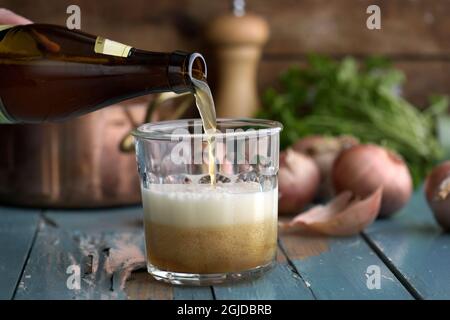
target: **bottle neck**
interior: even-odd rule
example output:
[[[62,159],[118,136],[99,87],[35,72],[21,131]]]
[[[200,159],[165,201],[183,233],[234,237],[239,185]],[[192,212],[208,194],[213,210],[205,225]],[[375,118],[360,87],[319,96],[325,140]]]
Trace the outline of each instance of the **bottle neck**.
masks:
[[[206,81],[207,73],[206,63],[202,55],[198,53],[188,53],[180,51],[176,51],[171,53],[158,53],[137,49],[132,49],[129,59],[135,60],[139,64],[157,65],[164,69],[163,71],[165,75],[167,83],[167,89],[176,93],[181,93],[195,90],[194,89],[192,79],[202,80]]]

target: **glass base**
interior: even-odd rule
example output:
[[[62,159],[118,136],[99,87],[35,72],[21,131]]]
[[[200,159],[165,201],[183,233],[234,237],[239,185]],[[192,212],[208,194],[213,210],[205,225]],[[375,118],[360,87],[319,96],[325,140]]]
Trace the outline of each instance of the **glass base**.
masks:
[[[165,271],[161,270],[149,263],[147,267],[148,272],[157,280],[176,285],[201,286],[206,286],[215,285],[233,282],[241,280],[255,278],[260,276],[269,270],[275,265],[275,261],[272,261],[267,264],[250,269],[238,272],[206,274],[195,274],[175,272]]]

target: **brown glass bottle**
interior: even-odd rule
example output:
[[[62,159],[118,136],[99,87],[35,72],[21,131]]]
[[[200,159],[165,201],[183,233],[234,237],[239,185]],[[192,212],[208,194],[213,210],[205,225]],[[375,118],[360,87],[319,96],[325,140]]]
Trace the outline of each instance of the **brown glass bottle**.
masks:
[[[8,123],[56,121],[84,114],[129,98],[152,93],[167,91],[184,92],[193,90],[191,78],[206,79],[206,67],[203,57],[197,53],[190,54],[181,52],[165,53],[155,53],[137,49],[112,41],[60,26],[41,24],[31,24],[18,26],[0,26],[0,123]]]

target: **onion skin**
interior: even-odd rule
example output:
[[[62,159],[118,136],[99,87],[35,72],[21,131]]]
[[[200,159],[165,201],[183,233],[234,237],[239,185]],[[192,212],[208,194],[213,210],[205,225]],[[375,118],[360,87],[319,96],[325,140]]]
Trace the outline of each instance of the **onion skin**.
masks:
[[[383,191],[381,207],[379,217],[386,217],[391,215],[396,212],[406,204],[410,198],[413,190],[413,185],[411,176],[407,166],[400,156],[379,146],[370,144],[358,145],[343,151],[334,162],[332,175],[333,185],[337,193],[340,193],[347,190],[353,192],[355,196],[366,198],[380,187],[383,187]]]
[[[447,161],[437,166],[436,166],[428,176],[425,182],[425,195],[429,205],[434,214],[435,219],[444,230],[450,231],[450,161]]]
[[[346,236],[355,235],[361,232],[375,220],[378,214],[380,208],[382,195],[382,189],[381,187],[366,199],[360,200],[353,199],[352,192],[346,191],[337,196],[325,205],[319,205],[312,208],[307,211],[296,216],[290,222],[286,223],[280,222],[279,225],[281,230],[286,230],[298,228],[307,230],[326,235],[335,236]]]
[[[279,203],[278,209],[280,214],[298,213],[304,206],[313,200],[319,187],[320,177],[319,169],[313,160],[309,157],[301,154],[291,149],[288,149],[280,154],[280,168],[278,173]]]

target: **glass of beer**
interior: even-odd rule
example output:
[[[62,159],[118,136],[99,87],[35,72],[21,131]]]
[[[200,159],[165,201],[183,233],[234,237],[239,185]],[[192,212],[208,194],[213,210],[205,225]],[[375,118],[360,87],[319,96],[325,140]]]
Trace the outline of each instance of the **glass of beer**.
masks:
[[[177,120],[142,125],[134,131],[138,170],[141,181],[148,272],[157,279],[176,284],[199,285],[211,285],[259,275],[270,268],[275,260],[277,245],[277,208],[278,202],[277,173],[279,165],[279,134],[283,126],[275,121],[250,119],[218,119],[215,133],[204,134],[201,120]]]

